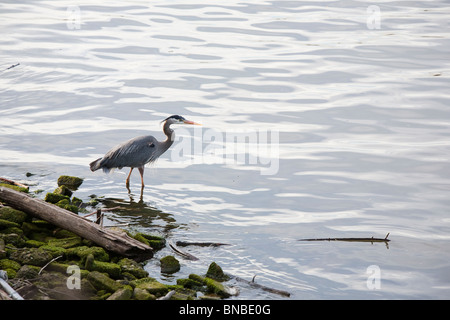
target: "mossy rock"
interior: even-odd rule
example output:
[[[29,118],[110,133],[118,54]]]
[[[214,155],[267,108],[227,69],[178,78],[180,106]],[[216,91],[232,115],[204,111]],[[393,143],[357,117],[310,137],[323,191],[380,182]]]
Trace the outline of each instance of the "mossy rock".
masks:
[[[107,273],[111,278],[118,279],[121,275],[121,270],[120,266],[114,263],[98,261],[95,261],[93,254],[89,254],[86,259],[85,266],[86,270],[93,271],[99,271],[97,272]]]
[[[7,268],[5,268],[4,271],[6,271],[6,272],[8,279],[12,279],[16,278],[17,271],[13,269]]]
[[[161,268],[161,272],[166,273],[174,273],[180,270],[180,264],[178,260],[174,257],[170,255],[160,259]]]
[[[28,187],[22,187],[10,184],[4,183],[0,183],[0,186],[5,187],[21,192],[28,193],[29,189]]]
[[[18,262],[23,265],[26,264],[37,266],[43,266],[47,263],[53,258],[50,253],[40,248],[25,248],[13,251],[10,255],[10,259]]]
[[[62,185],[55,189],[53,193],[68,196],[70,198],[72,196],[73,192],[68,188],[64,185]]]
[[[3,240],[5,244],[9,244],[15,247],[23,247],[25,244],[25,240],[22,236],[22,234],[12,233],[4,233],[0,232],[0,239],[2,239]]]
[[[27,247],[38,248],[42,246],[46,245],[46,243],[41,241],[33,240],[26,240],[25,242],[25,246]]]
[[[17,271],[21,268],[21,264],[13,260],[7,259],[1,259],[0,262],[0,271],[1,269],[5,270],[8,269],[13,269],[11,270]]]
[[[43,246],[40,246],[41,249],[47,252],[54,258],[61,256],[64,258],[66,257],[67,253],[66,249],[65,249],[61,247],[44,244]]]
[[[224,298],[227,298],[231,296],[237,296],[239,292],[237,288],[228,286],[220,282],[210,278],[206,277],[205,280],[207,288],[207,292],[211,293],[216,294]]]
[[[197,295],[197,291],[186,288],[177,288],[176,287],[175,292],[171,297],[170,300],[195,300]]]
[[[71,201],[72,203],[72,205],[74,205],[78,207],[80,207],[80,206],[83,202],[82,200],[76,197],[73,197]]]
[[[40,233],[44,233],[50,236],[52,231],[47,228],[43,227],[35,223],[27,222],[23,222],[21,227],[25,235],[27,235],[27,236],[34,232]]]
[[[74,237],[56,239],[52,239],[48,241],[48,245],[50,246],[63,248],[66,249],[74,247],[81,245],[82,241],[82,239],[78,236],[72,236]]]
[[[77,237],[78,235],[70,231],[63,229],[58,229],[52,234],[57,238],[66,238]]]
[[[185,288],[192,289],[198,291],[203,291],[203,287],[204,287],[203,283],[192,279],[187,279],[183,278],[185,279],[177,279],[176,283],[179,285],[183,286]]]
[[[93,255],[95,260],[100,261],[108,262],[109,260],[109,256],[107,252],[101,247],[94,246],[90,247],[84,246],[78,246],[80,247],[76,247],[67,249],[67,254],[69,258],[72,257],[78,257],[84,262],[89,254]]]
[[[25,279],[36,279],[38,276],[39,272],[41,268],[36,266],[27,265],[23,265],[17,272],[16,274],[16,278]]]
[[[3,219],[0,219],[0,230],[12,227],[20,227],[20,224],[7,220]]]
[[[191,279],[197,282],[203,284],[201,285],[206,285],[206,283],[205,278],[199,275],[195,274],[190,274],[189,277],[189,279]]]
[[[208,277],[218,281],[225,281],[229,280],[230,277],[224,273],[222,269],[219,265],[214,262],[213,261],[210,265],[206,274],[206,277]]]
[[[78,207],[74,205],[71,204],[70,200],[66,199],[64,199],[60,201],[55,204],[59,207],[67,210],[77,214],[78,212]]]
[[[77,190],[79,186],[83,183],[83,179],[78,177],[63,175],[59,177],[57,181],[58,186],[65,186],[71,190]]]
[[[133,298],[136,300],[156,300],[157,298],[155,295],[151,294],[146,290],[141,288],[134,288],[133,293]]]
[[[140,279],[148,276],[148,272],[143,269],[136,261],[126,258],[122,258],[124,259],[119,260],[117,264],[120,266],[122,273],[128,273],[130,274],[136,278]]]
[[[211,293],[216,294],[223,298],[227,298],[231,296],[232,294],[230,288],[220,282],[210,278],[208,278],[206,276],[205,280],[208,292]]]
[[[24,222],[28,219],[28,215],[22,211],[6,206],[2,207],[0,207],[0,219],[7,220],[18,224],[22,224]]]
[[[2,230],[1,229],[1,233],[6,234],[14,234],[23,235],[23,233],[22,229],[21,229],[17,227],[8,227],[10,228],[6,228]]]
[[[151,247],[155,250],[159,250],[165,247],[166,242],[164,238],[158,236],[141,233],[137,233],[132,237],[135,239]]]
[[[54,193],[49,193],[51,192],[47,193],[44,199],[47,202],[55,204],[63,200],[69,200],[70,202],[70,197],[69,197],[65,195]]]
[[[104,290],[108,292],[113,293],[119,289],[123,287],[123,285],[107,276],[106,274],[96,271],[91,271],[87,276],[87,280],[98,290]]]
[[[132,286],[124,286],[124,287],[117,290],[110,296],[105,300],[130,300],[133,294],[133,289],[130,287]]]
[[[131,280],[131,284],[135,286],[135,288],[138,288],[146,290],[149,293],[154,295],[158,297],[162,296],[168,293],[169,289],[167,286],[159,282],[152,278],[148,277],[147,278],[143,278],[138,280],[132,281]]]

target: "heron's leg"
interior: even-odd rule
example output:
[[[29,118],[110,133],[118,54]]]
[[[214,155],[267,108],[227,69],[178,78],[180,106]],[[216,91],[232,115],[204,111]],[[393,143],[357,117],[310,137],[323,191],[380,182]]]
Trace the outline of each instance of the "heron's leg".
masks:
[[[141,181],[142,187],[146,186],[144,184],[144,180],[143,176],[144,172],[144,167],[142,166],[143,167],[138,167],[139,173],[140,171]]]
[[[130,178],[132,172],[134,168],[132,167],[131,166],[130,171],[127,177],[126,181],[126,185],[129,186]]]

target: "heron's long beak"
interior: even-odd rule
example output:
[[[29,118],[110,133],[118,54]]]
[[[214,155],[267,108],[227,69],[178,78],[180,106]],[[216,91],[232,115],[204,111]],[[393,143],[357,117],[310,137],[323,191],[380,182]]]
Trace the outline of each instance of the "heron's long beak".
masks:
[[[182,121],[185,123],[183,124],[199,125],[201,126],[201,124],[193,122],[193,121],[186,120]]]

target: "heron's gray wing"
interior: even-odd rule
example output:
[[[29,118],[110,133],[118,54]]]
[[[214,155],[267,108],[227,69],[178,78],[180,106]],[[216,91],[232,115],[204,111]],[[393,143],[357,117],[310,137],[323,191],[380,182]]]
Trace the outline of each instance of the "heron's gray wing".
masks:
[[[143,136],[134,138],[118,145],[106,153],[102,160],[102,167],[112,168],[133,167],[139,167],[143,166],[147,163],[156,159],[158,141],[152,136]]]

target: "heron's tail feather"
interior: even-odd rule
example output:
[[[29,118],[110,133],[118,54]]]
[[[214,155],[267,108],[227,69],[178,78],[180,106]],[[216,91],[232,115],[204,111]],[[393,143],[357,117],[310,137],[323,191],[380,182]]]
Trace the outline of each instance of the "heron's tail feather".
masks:
[[[98,159],[90,163],[90,167],[91,171],[95,171],[99,169],[101,166],[101,162],[102,158],[98,158]]]

